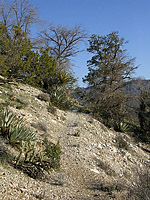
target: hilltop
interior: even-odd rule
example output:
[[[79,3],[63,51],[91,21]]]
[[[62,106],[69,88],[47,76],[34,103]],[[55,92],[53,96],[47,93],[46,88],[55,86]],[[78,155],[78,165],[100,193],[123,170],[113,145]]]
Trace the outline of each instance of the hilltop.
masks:
[[[61,166],[59,170],[53,170],[48,174],[46,174],[44,179],[34,179],[25,174],[7,163],[1,163],[0,168],[0,199],[22,200],[25,199],[66,200],[82,200],[119,199],[150,199],[149,181],[150,177],[149,173],[150,167],[150,152],[147,146],[136,141],[132,136],[132,134],[128,134],[116,132],[107,128],[100,122],[85,113],[77,112],[77,110],[71,111],[63,111],[56,108],[49,108],[49,102],[45,99],[39,98],[40,94],[48,96],[38,89],[21,83],[0,84],[0,102],[2,105],[7,103],[10,110],[18,116],[24,117],[28,125],[35,133],[39,141],[46,137],[55,144],[59,141],[62,153],[61,154]],[[9,144],[1,137],[0,148],[0,154],[2,158],[4,150],[11,152],[13,152],[13,147]]]

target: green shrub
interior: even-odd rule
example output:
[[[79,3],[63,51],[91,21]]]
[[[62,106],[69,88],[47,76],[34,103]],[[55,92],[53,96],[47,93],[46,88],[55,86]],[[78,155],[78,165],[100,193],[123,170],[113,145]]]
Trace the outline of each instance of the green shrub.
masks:
[[[141,96],[140,109],[138,115],[140,126],[140,130],[139,137],[143,142],[150,143],[150,111],[149,96],[147,97],[144,96],[143,99]]]
[[[35,138],[35,134],[28,129],[27,128],[25,123],[23,119],[19,118],[6,108],[5,108],[1,114],[1,126],[0,126],[2,134],[9,142],[11,145],[16,146],[18,151],[19,151],[18,155],[15,159],[15,167],[22,170],[22,171],[26,173],[33,178],[42,178],[44,174],[44,170],[45,171],[49,172],[52,168],[57,169],[59,169],[60,165],[60,159],[61,149],[59,143],[55,144],[52,143],[45,139],[41,142],[36,141]],[[2,155],[4,157],[6,157],[5,151]],[[44,129],[45,131],[45,126]]]
[[[12,126],[9,132],[8,138],[10,143],[13,144],[20,144],[21,141],[24,141],[29,142],[30,140],[34,140],[35,134],[30,130],[26,128],[24,124],[22,124],[22,120],[18,121],[18,124]]]
[[[30,177],[35,178],[43,179],[44,177],[44,171],[48,172],[49,173],[51,169],[59,169],[60,167],[60,159],[61,149],[59,143],[59,141],[56,145],[50,142],[46,139],[43,139],[45,140],[41,143],[31,141],[27,143],[27,142],[22,141],[22,143],[19,150],[20,150],[19,154],[16,159],[16,166],[17,168],[22,170],[30,176]]]
[[[12,112],[11,112],[6,108],[2,111],[1,116],[1,122],[0,120],[1,124],[0,128],[1,126],[1,131],[4,136],[6,136],[7,139],[9,133],[11,124],[12,124],[14,119],[15,119],[15,117]]]
[[[16,165],[17,165],[21,162],[30,162],[34,163],[35,161],[38,162],[38,160],[43,160],[43,156],[45,155],[42,155],[42,151],[41,151],[40,147],[36,141],[30,141],[28,142],[22,141],[20,146],[19,149],[19,154],[17,158],[16,159]],[[24,157],[21,156],[25,155],[24,156]]]
[[[59,142],[59,140],[56,145],[50,142],[45,138],[43,142],[44,144],[45,149],[44,150],[45,154],[48,158],[49,160],[50,158],[51,166],[52,168],[56,168],[59,169],[60,167],[60,160],[61,150]]]
[[[96,107],[93,107],[92,105],[91,110],[94,118],[103,123],[105,126],[110,127],[111,127],[112,122],[110,121],[112,121],[110,116],[108,112],[107,113],[107,109],[103,107],[98,107],[100,106]]]

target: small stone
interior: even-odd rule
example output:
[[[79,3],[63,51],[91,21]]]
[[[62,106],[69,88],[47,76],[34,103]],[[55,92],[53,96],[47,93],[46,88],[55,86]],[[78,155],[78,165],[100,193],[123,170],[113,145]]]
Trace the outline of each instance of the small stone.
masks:
[[[91,171],[96,173],[99,174],[100,172],[96,169],[91,169]]]

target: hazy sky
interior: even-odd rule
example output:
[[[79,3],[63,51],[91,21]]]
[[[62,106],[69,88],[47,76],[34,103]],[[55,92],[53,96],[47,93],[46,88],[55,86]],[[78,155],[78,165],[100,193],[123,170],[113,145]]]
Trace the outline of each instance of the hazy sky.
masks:
[[[136,76],[144,77],[148,79],[150,78],[150,0],[31,0],[33,4],[38,6],[39,10],[40,18],[49,22],[52,22],[57,25],[60,24],[65,26],[72,27],[77,24],[81,24],[87,31],[89,35],[95,34],[102,35],[106,35],[113,31],[119,31],[119,35],[130,42],[126,45],[128,52],[131,57],[136,57],[135,65],[140,65],[135,75]],[[88,54],[86,51],[73,58],[74,68],[75,73],[78,78],[79,76],[79,85],[83,87],[82,79],[88,72],[87,65],[87,61],[91,58],[92,54]],[[82,45],[82,48],[87,49],[88,43],[86,45]]]

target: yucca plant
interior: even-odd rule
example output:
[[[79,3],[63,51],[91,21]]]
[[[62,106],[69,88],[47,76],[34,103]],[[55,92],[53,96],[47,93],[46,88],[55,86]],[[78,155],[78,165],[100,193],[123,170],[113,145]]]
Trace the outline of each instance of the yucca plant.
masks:
[[[5,108],[1,115],[1,123],[0,125],[1,131],[3,135],[9,142],[11,144],[16,147],[18,151],[18,155],[15,159],[15,167],[22,170],[30,176],[34,178],[41,177],[43,177],[45,171],[49,172],[52,168],[57,168],[57,170],[60,166],[60,157],[61,151],[59,143],[59,141],[56,145],[52,143],[45,139],[45,140],[39,143],[35,138],[35,134],[30,130],[26,127],[26,124],[23,118],[19,118],[14,114],[6,108]]]
[[[59,75],[59,80],[61,85],[66,85],[70,83],[72,84],[75,80],[74,79],[71,75],[71,74],[64,71],[61,71]]]
[[[123,121],[119,121],[121,122],[115,122],[114,127],[115,130],[121,132],[127,132],[131,129],[130,128],[129,124]]]
[[[58,103],[62,102],[63,104],[63,101],[67,100],[64,98],[63,90],[62,92],[61,88],[57,88],[53,94],[51,99],[56,103]]]

